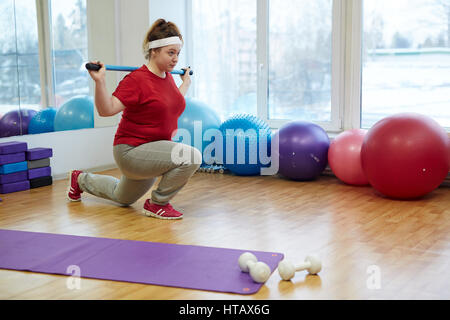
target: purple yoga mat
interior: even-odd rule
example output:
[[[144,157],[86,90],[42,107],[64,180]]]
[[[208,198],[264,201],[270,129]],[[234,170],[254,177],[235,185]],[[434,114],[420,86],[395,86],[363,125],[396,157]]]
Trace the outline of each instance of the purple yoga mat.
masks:
[[[248,273],[241,272],[238,265],[238,257],[246,251],[242,250],[199,246],[170,244],[139,241],[88,237],[7,230],[0,229],[0,268],[53,274],[72,275],[68,271],[68,267],[75,266],[79,267],[81,277],[158,285],[165,286],[243,294],[255,294],[264,284],[255,283]],[[266,262],[273,272],[283,258],[283,254],[272,252],[250,251],[255,254],[258,260]]]

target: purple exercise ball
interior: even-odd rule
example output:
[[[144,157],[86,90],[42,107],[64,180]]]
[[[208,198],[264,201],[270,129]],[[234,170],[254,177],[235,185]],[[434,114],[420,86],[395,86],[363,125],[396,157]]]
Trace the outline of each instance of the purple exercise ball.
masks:
[[[24,135],[28,134],[28,126],[32,118],[36,115],[37,111],[29,109],[22,109],[18,110],[8,111],[0,120],[0,137],[6,137],[20,135]]]
[[[275,135],[276,139],[279,139],[279,174],[293,180],[304,181],[314,180],[323,172],[328,162],[328,150],[330,143],[327,133],[318,125],[304,121],[293,121],[283,125]]]

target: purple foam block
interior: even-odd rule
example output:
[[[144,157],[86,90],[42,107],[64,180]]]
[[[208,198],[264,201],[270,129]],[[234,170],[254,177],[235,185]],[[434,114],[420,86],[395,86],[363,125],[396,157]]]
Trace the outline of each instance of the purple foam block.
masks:
[[[43,167],[41,168],[29,169],[28,172],[28,179],[33,179],[46,176],[50,176],[51,174],[51,167]]]
[[[0,268],[55,274],[71,275],[69,266],[76,266],[79,271],[81,277],[167,286],[194,289],[245,294],[252,294],[257,292],[263,285],[252,280],[249,274],[241,271],[238,265],[238,257],[246,251],[241,250],[199,246],[170,244],[150,242],[87,237],[7,230],[0,229]],[[268,264],[273,273],[284,254],[271,252],[249,251],[255,254],[258,259]]]
[[[26,154],[27,160],[35,160],[52,157],[52,149],[50,148],[33,148],[26,151]]]
[[[26,190],[30,189],[30,184],[29,180],[26,180],[22,181],[4,184],[0,184],[0,192],[1,194],[5,194],[15,192]]]
[[[18,152],[20,153],[16,153],[6,154],[0,155],[0,165],[12,163],[22,162],[25,161],[25,152]]]
[[[20,172],[16,172],[8,174],[0,174],[0,184],[6,184],[16,182],[23,181],[28,179],[28,175],[27,171],[18,171]]]
[[[13,142],[8,142],[0,143],[0,154],[6,154],[23,152],[27,151],[27,144],[26,142],[22,142],[12,141]]]

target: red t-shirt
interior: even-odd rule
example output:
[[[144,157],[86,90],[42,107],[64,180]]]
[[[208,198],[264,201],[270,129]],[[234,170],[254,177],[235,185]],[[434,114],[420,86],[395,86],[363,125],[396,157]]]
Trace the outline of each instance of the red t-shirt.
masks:
[[[143,66],[125,76],[120,82],[113,95],[119,99],[125,106],[114,140],[114,146],[120,144],[125,144],[136,146],[153,141],[164,140],[171,140],[176,133],[178,117],[183,113],[186,103],[184,98],[177,87],[171,74],[167,73],[164,79],[159,77],[151,72],[145,64]]]

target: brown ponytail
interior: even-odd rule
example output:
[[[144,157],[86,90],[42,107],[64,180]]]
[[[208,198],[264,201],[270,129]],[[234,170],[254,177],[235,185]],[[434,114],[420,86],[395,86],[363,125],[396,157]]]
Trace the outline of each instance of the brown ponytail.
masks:
[[[157,19],[153,24],[147,32],[143,44],[143,50],[145,55],[145,59],[149,59],[152,50],[158,51],[161,48],[148,49],[148,43],[152,41],[174,36],[178,36],[183,43],[182,36],[177,26],[172,22],[168,22],[163,19]]]

